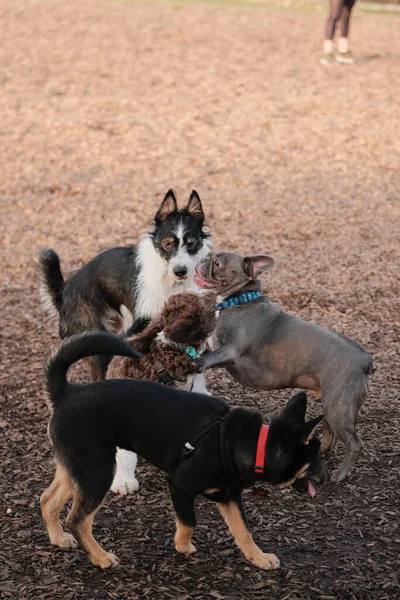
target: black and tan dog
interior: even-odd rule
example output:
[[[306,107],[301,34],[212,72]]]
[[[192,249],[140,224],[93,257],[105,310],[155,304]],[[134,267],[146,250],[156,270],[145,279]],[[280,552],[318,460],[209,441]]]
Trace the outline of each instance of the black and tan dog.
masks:
[[[42,512],[51,543],[64,548],[75,547],[78,541],[88,553],[93,564],[105,568],[117,565],[119,560],[100,546],[92,536],[92,523],[114,478],[116,446],[135,452],[166,473],[176,517],[175,549],[179,552],[192,554],[195,550],[191,540],[196,523],[194,504],[196,496],[201,494],[216,502],[239,547],[250,562],[263,569],[279,568],[279,561],[275,555],[263,553],[255,544],[246,525],[241,497],[242,490],[251,486],[258,480],[277,485],[291,485],[306,489],[309,473],[318,469],[320,442],[311,434],[322,417],[304,422],[307,398],[303,392],[290,400],[284,411],[267,426],[262,424],[262,415],[256,410],[245,408],[231,408],[221,399],[171,388],[154,382],[127,380],[107,380],[85,385],[75,385],[67,383],[66,374],[70,365],[81,358],[96,354],[135,356],[135,351],[121,339],[104,333],[89,333],[74,336],[63,342],[46,363],[46,380],[49,405],[52,411],[49,434],[55,453],[57,466],[54,481],[41,497]],[[73,535],[63,532],[59,518],[63,506],[71,497],[74,501],[66,522]]]

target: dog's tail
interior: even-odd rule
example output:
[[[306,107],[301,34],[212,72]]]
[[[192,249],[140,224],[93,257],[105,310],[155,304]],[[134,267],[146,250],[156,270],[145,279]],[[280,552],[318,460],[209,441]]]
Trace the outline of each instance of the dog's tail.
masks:
[[[39,262],[41,273],[41,283],[40,292],[43,306],[46,312],[52,316],[56,316],[61,307],[62,299],[62,292],[65,282],[61,270],[59,257],[53,249],[44,248],[40,253],[39,258]]]
[[[96,355],[117,355],[138,358],[143,356],[122,339],[122,338],[103,332],[87,332],[75,335],[68,338],[50,355],[45,364],[45,382],[49,405],[51,410],[60,403],[65,395],[68,385],[66,375],[70,366],[77,361],[86,357]]]

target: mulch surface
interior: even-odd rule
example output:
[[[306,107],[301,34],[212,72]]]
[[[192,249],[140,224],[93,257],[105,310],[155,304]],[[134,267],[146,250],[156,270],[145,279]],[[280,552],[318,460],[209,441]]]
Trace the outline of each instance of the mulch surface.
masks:
[[[400,95],[398,18],[355,13],[351,38],[360,62],[353,67],[322,68],[318,63],[323,15],[262,7],[156,3],[27,0],[1,6],[0,97],[0,185],[3,235],[0,328],[1,356],[0,436],[1,494],[0,597],[24,599],[206,599],[358,600],[399,598],[400,514],[399,291],[399,124],[395,109]],[[173,549],[174,521],[163,475],[142,462],[137,470],[141,488],[135,497],[119,498],[109,495],[95,522],[95,536],[122,560],[119,569],[104,573],[92,567],[81,549],[65,552],[50,547],[40,516],[39,496],[51,480],[53,468],[46,430],[48,414],[42,391],[42,363],[47,352],[57,344],[57,323],[44,315],[39,303],[36,258],[41,245],[56,248],[66,274],[105,248],[136,242],[169,187],[174,187],[182,204],[194,187],[201,195],[216,247],[246,252],[273,252],[279,264],[264,280],[268,294],[288,311],[355,338],[373,354],[377,370],[371,380],[370,395],[360,413],[359,428],[366,448],[349,480],[337,486],[330,482],[319,488],[313,500],[289,491],[268,489],[266,496],[245,493],[245,502],[254,537],[263,550],[277,553],[283,568],[274,572],[261,571],[246,563],[213,505],[198,501],[197,554],[187,559]],[[235,405],[255,406],[269,419],[291,395],[289,391],[269,393],[244,389],[221,370],[209,376],[210,389]],[[342,445],[327,461],[330,472],[343,458]],[[73,379],[89,376],[81,365],[70,373]],[[313,403],[309,413],[317,415],[320,407]]]

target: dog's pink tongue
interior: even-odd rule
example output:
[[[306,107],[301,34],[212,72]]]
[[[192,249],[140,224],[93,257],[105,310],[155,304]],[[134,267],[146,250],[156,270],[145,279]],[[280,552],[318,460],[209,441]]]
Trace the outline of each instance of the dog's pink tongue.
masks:
[[[307,481],[308,488],[308,492],[313,499],[316,494],[316,493],[315,489],[310,480]]]

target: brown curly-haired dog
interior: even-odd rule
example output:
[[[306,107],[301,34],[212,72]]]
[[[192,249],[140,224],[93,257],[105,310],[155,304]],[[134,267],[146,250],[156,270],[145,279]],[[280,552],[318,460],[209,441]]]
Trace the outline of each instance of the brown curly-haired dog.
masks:
[[[176,387],[183,389],[199,388],[199,384],[195,386],[193,376],[199,373],[198,368],[183,346],[192,348],[198,353],[203,349],[207,338],[215,327],[215,294],[209,294],[201,296],[194,293],[182,293],[173,296],[166,302],[160,315],[152,320],[142,333],[131,338],[127,341],[136,349],[146,355],[140,359],[132,359],[128,357],[115,356],[108,367],[106,379],[128,378],[160,381],[160,371],[164,371]],[[195,390],[204,392],[204,388]]]
[[[202,295],[187,292],[172,296],[166,302],[160,315],[152,320],[143,332],[127,340],[135,348],[146,355],[141,358],[132,359],[128,357],[114,356],[108,368],[106,379],[117,379],[126,378],[151,380],[160,382],[162,376],[167,376],[170,385],[182,389],[208,394],[205,384],[205,375],[199,372],[197,366],[182,346],[194,348],[198,354],[205,346],[205,341],[216,325],[215,309],[216,296],[213,292]],[[111,490],[118,494],[124,495],[137,491],[139,486],[135,476],[137,458],[135,453],[119,448],[116,455],[117,468]]]

